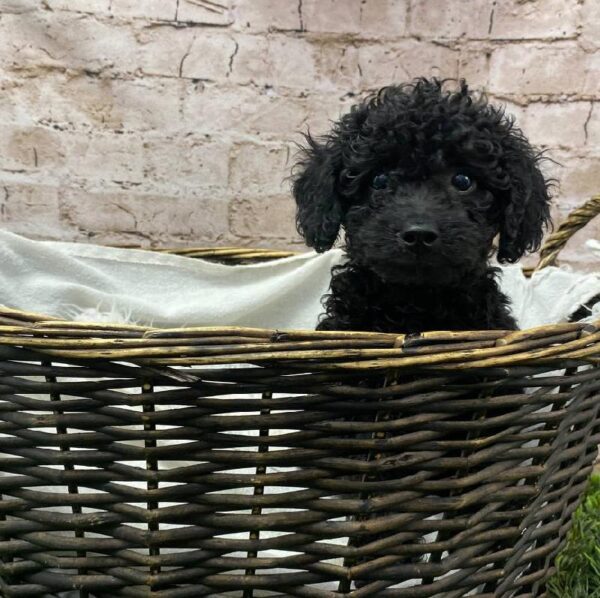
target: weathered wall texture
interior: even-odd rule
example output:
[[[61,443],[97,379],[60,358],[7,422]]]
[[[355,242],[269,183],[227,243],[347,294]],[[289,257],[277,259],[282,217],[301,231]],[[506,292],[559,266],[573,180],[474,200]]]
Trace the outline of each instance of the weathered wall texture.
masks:
[[[325,131],[329,122],[365,91],[420,75],[463,76],[473,85],[485,87],[492,97],[507,104],[529,136],[563,165],[550,170],[562,181],[556,213],[561,216],[600,188],[600,2],[596,0],[0,0],[0,214],[2,227],[33,237],[113,243],[221,245],[300,246],[293,226],[293,208],[286,181],[299,130]],[[580,244],[585,237],[600,236],[598,223],[579,236],[567,255],[572,262],[592,267]]]

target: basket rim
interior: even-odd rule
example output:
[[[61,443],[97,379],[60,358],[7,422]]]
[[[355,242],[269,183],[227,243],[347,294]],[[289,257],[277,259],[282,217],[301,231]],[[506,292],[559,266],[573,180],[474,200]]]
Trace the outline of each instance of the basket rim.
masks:
[[[236,363],[265,365],[282,364],[293,369],[301,364],[315,370],[375,370],[412,367],[440,370],[479,369],[517,366],[600,365],[600,320],[590,323],[577,322],[546,325],[520,330],[431,331],[416,334],[400,334],[375,332],[274,329],[229,326],[164,328],[148,326],[94,322],[75,322],[36,313],[0,306],[0,345],[30,350],[51,359],[115,361],[119,360],[151,366],[224,366]]]

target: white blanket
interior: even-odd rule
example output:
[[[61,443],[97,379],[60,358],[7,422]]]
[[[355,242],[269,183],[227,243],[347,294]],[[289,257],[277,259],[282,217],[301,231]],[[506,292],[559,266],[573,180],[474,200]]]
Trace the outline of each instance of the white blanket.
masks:
[[[230,325],[271,328],[313,329],[321,312],[321,297],[328,290],[331,266],[343,262],[342,250],[333,250],[321,255],[311,252],[279,260],[248,265],[227,265],[150,251],[113,248],[73,243],[34,241],[0,230],[0,305],[76,320],[98,320],[141,324],[161,327]],[[581,305],[600,292],[600,273],[583,275],[561,268],[547,268],[526,280],[519,265],[502,267],[501,286],[513,301],[513,310],[521,328],[563,321]]]

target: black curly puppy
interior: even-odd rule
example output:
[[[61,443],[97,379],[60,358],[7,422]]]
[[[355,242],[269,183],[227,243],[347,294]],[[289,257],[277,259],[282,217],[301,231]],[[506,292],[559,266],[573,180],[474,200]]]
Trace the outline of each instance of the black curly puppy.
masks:
[[[507,298],[499,289],[496,279],[497,270],[489,265],[494,239],[499,234],[498,262],[515,262],[526,252],[538,249],[549,216],[549,187],[539,168],[541,157],[501,108],[489,104],[484,95],[474,95],[463,80],[454,90],[447,91],[443,80],[422,78],[406,84],[384,88],[356,106],[339,120],[328,135],[316,140],[309,135],[294,178],[293,191],[297,204],[297,227],[309,246],[321,252],[333,247],[342,226],[345,230],[346,264],[334,268],[330,293],[325,300],[326,313],[317,328],[413,333],[428,330],[491,329],[516,329]]]

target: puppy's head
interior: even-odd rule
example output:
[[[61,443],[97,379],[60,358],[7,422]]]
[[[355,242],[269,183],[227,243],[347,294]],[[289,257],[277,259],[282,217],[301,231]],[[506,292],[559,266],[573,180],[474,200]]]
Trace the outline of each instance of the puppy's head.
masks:
[[[463,81],[456,90],[447,91],[440,80],[419,79],[412,83],[385,88],[354,107],[335,124],[329,134],[319,140],[307,135],[307,143],[294,178],[293,191],[297,204],[297,226],[308,244],[320,252],[332,248],[342,226],[346,232],[346,249],[352,261],[371,269],[384,279],[444,284],[485,268],[495,235],[499,235],[498,259],[502,262],[515,262],[526,252],[538,249],[549,214],[548,186],[539,168],[540,157],[502,109],[488,104],[484,96],[474,97]]]

